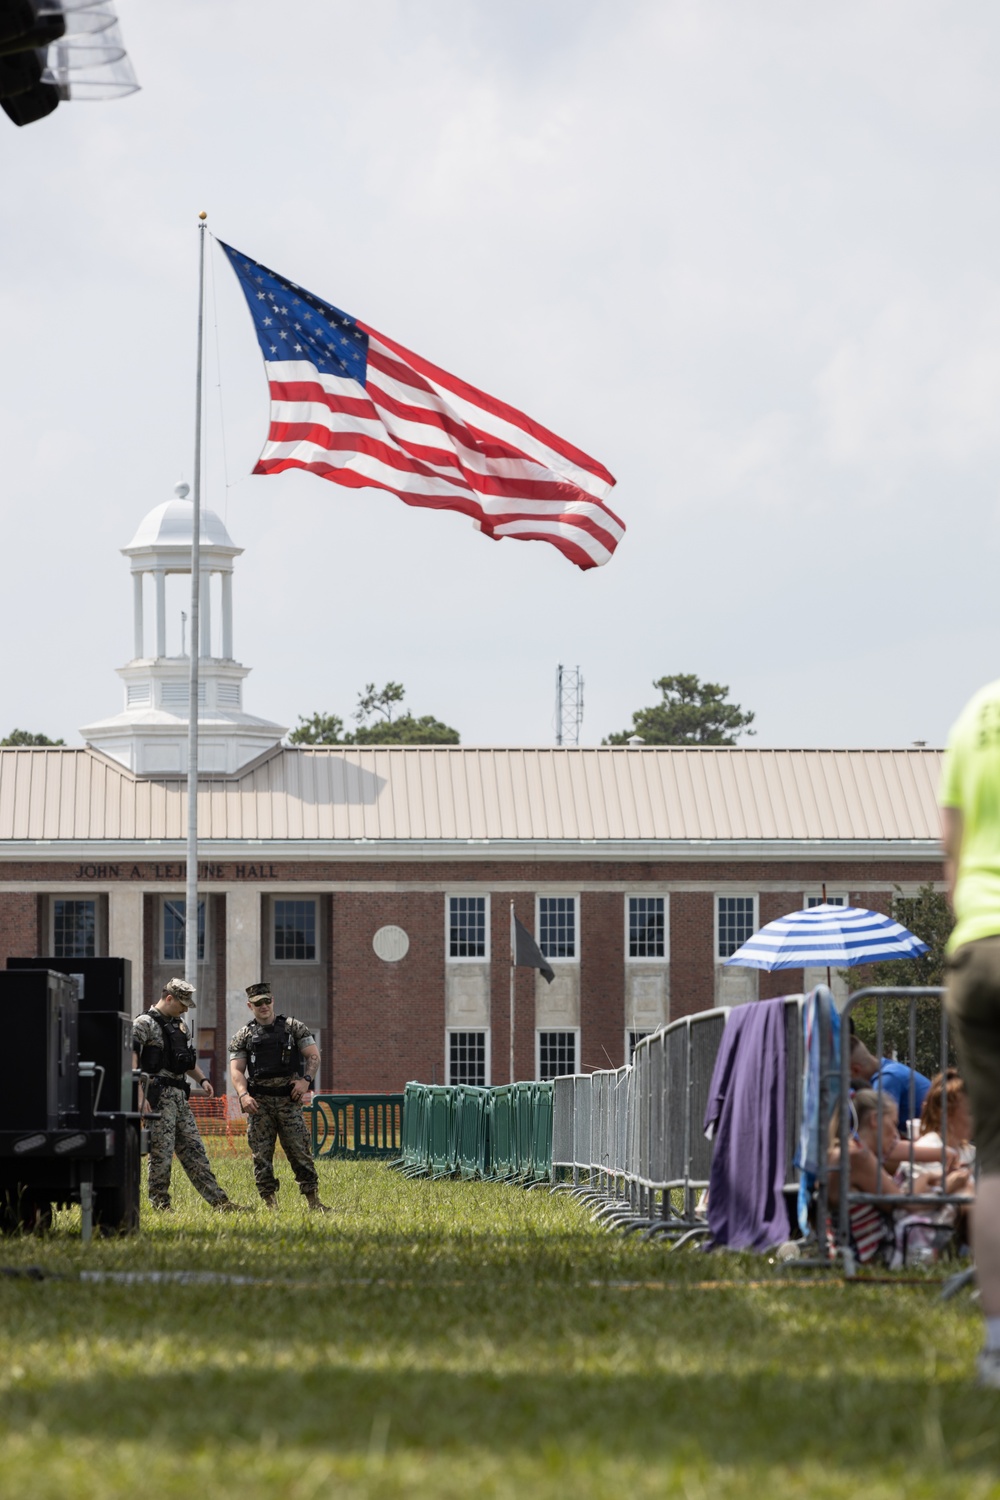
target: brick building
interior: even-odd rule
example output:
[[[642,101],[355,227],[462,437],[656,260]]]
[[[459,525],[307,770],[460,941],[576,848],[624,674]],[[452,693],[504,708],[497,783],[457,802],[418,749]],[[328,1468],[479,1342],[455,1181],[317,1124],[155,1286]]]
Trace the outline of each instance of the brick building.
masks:
[[[908,892],[942,877],[936,804],[939,752],[655,748],[545,749],[285,747],[282,727],[243,713],[243,667],[233,659],[230,582],[234,548],[217,516],[203,516],[202,745],[199,803],[199,1051],[216,1083],[224,1073],[225,1039],[246,1017],[243,986],[264,976],[274,984],[280,1007],[317,1028],[325,1089],[398,1090],[407,1079],[500,1082],[507,1080],[510,909],[535,933],[557,972],[551,987],[532,970],[516,970],[516,1073],[520,1078],[621,1064],[635,1038],[663,1021],[710,1006],[795,991],[820,977],[807,971],[769,975],[724,966],[724,959],[762,923],[821,897],[887,910],[894,886]],[[184,964],[187,709],[184,648],[169,656],[166,626],[169,575],[190,573],[191,505],[181,496],[147,516],[133,542],[135,655],[124,669],[125,711],[84,730],[84,748],[0,749],[0,962],[8,955],[114,953],[131,958],[136,1011]],[[155,599],[155,643],[146,641],[144,603]],[[221,591],[218,642],[212,634],[211,591]]]

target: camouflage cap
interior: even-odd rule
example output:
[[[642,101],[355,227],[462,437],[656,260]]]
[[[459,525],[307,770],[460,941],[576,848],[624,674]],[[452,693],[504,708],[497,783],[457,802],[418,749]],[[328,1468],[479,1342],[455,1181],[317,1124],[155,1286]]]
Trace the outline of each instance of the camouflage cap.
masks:
[[[193,998],[195,991],[193,986],[182,978],[171,978],[164,987],[164,994],[190,1007],[194,1004]]]
[[[268,998],[272,998],[272,989],[270,983],[261,981],[250,985],[246,987],[246,993],[248,1000]]]

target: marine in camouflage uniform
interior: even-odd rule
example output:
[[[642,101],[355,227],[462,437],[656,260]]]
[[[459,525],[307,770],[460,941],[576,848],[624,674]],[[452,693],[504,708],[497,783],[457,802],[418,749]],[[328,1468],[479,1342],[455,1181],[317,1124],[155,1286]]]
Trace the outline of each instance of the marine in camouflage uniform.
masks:
[[[244,1113],[248,1116],[248,1142],[252,1155],[256,1186],[267,1208],[276,1209],[279,1183],[272,1164],[279,1139],[300,1189],[312,1211],[327,1212],[318,1195],[318,1177],[312,1156],[310,1137],[303,1115],[302,1101],[310,1091],[319,1062],[318,1048],[309,1027],[292,1017],[275,1016],[273,995],[269,984],[257,983],[247,987],[248,1005],[255,1019],[238,1031],[229,1044],[231,1077]]]
[[[132,1041],[134,1065],[143,1069],[143,1098],[160,1117],[150,1125],[148,1184],[150,1202],[158,1209],[169,1210],[172,1160],[175,1153],[194,1187],[212,1207],[224,1211],[237,1209],[214,1177],[188,1097],[188,1075],[209,1094],[213,1091],[198,1066],[186,1024],[178,1018],[192,1005],[194,990],[185,980],[173,979],[165,986],[160,999],[152,1009],[133,1019]],[[191,1065],[178,1071],[176,1063],[189,1060],[181,1054],[190,1047]]]

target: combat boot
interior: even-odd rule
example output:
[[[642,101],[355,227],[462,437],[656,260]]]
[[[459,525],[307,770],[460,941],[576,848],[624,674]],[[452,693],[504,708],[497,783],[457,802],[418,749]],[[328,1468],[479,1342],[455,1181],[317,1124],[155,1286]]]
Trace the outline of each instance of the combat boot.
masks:
[[[274,1212],[278,1212],[278,1203],[276,1194],[273,1194],[262,1197],[262,1205],[269,1211]]]
[[[309,1209],[314,1212],[323,1213],[329,1213],[333,1210],[320,1201],[318,1190],[304,1194]]]
[[[244,1205],[238,1204],[230,1200],[226,1199],[212,1205],[215,1211],[223,1213],[242,1213],[250,1211],[248,1207]]]

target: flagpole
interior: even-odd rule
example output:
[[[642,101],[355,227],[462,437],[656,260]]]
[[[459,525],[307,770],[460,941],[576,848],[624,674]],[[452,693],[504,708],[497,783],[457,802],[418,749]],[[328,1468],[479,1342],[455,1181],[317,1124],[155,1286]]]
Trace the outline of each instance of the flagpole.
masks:
[[[515,1028],[515,955],[516,957],[514,901],[511,897],[510,906],[510,982],[509,1021],[509,1083],[514,1084]]]
[[[200,538],[202,451],[204,282],[206,212],[199,215],[199,255],[194,468],[192,493],[193,507],[192,526],[189,673],[189,720],[187,786],[188,810],[185,920],[185,953],[184,978],[197,989],[198,977],[198,869],[197,859],[199,686],[201,569],[200,564]],[[187,1018],[195,1048],[197,1044],[196,1010],[191,1010]]]

